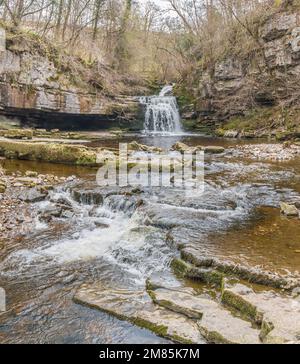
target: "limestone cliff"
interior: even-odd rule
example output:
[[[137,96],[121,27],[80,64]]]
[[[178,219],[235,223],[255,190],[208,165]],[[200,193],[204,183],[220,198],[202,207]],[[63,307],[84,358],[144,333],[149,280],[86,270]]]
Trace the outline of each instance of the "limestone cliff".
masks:
[[[188,118],[197,118],[197,126],[200,127],[204,125],[212,127],[220,127],[230,119],[236,117],[247,117],[256,110],[263,110],[268,118],[285,118],[281,110],[288,110],[290,126],[294,128],[300,125],[297,109],[300,105],[300,8],[287,6],[280,9],[269,17],[259,30],[259,42],[262,52],[257,52],[247,57],[226,57],[215,64],[213,68],[204,70],[197,79],[198,83],[192,86],[193,100],[193,109],[185,107],[183,114]],[[270,127],[274,122],[280,125],[280,120],[269,120]],[[253,117],[257,118],[258,112]]]
[[[136,121],[139,115],[139,106],[128,90],[143,92],[135,80],[122,79],[117,73],[105,66],[97,63],[91,64],[70,56],[43,41],[32,33],[12,33],[7,30],[1,29],[2,46],[0,50],[0,113],[3,115],[16,117],[25,123],[40,127],[67,128],[85,127],[100,128],[121,125],[134,129],[140,127]]]

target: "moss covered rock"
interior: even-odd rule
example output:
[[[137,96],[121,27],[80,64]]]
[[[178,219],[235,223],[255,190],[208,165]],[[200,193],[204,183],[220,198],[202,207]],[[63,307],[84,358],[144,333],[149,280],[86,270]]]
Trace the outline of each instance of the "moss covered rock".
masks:
[[[207,146],[203,148],[205,152],[205,153],[214,154],[221,154],[225,152],[225,148],[220,146]]]
[[[6,187],[6,182],[5,182],[1,180],[0,181],[0,194],[4,193],[6,191],[7,185]]]
[[[29,129],[13,129],[9,130],[2,132],[2,134],[5,138],[12,139],[32,139],[33,137],[33,130]]]
[[[24,142],[0,140],[0,154],[8,158],[35,161],[40,161],[54,163],[61,163],[78,165],[89,166],[97,165],[97,154],[95,150],[84,146],[54,143]]]
[[[239,284],[231,287],[225,287],[222,299],[224,303],[237,309],[243,314],[246,315],[257,323],[261,325],[260,337],[264,343],[274,344],[295,343],[299,343],[300,339],[300,305],[299,301],[289,296],[284,296],[271,291],[265,291],[257,293],[250,288],[244,286],[244,285]]]

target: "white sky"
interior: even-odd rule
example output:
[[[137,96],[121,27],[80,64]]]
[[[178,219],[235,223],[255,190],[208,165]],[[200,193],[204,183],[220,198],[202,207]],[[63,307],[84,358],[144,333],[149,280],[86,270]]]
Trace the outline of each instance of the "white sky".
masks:
[[[165,8],[169,5],[167,5],[165,0],[150,0],[155,3],[162,8]],[[147,2],[149,0],[136,0],[141,3],[142,3],[142,4]]]

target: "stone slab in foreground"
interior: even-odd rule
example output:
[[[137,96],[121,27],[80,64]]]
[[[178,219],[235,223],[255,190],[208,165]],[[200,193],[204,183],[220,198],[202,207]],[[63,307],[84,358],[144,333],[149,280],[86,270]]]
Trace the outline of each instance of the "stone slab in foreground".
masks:
[[[267,291],[259,293],[255,293],[252,289],[240,284],[238,284],[232,287],[225,287],[222,299],[225,304],[233,307],[256,322],[261,325],[261,332],[260,336],[264,343],[276,344],[293,343],[300,343],[300,301],[288,296],[283,296],[277,293],[271,291]]]
[[[161,306],[173,311],[183,314],[188,317],[197,320],[199,330],[202,335],[209,343],[224,344],[260,344],[259,334],[259,330],[252,328],[251,323],[233,315],[226,309],[215,301],[190,294],[173,290],[163,289],[160,288],[154,291],[151,291],[150,294],[154,302]]]
[[[180,343],[190,343],[197,344],[204,343],[196,322],[184,316],[164,308],[159,307],[153,303],[149,295],[144,291],[134,291],[122,289],[115,289],[104,287],[100,282],[92,285],[83,285],[77,292],[74,297],[74,302],[105,312],[122,320],[128,321],[140,327],[148,329],[158,335]]]

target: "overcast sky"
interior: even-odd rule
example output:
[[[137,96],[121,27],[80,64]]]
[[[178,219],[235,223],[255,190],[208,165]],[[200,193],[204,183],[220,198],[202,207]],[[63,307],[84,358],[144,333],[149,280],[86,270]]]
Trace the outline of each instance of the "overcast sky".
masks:
[[[167,6],[166,1],[164,0],[150,0],[160,6],[162,8],[166,8]],[[139,1],[141,3],[145,3],[149,0],[136,0]]]

